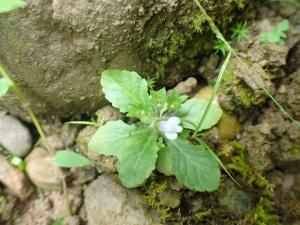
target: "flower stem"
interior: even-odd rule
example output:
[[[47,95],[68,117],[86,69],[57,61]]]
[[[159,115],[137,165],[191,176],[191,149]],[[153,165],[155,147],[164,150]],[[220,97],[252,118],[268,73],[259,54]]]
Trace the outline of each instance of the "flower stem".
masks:
[[[229,52],[223,64],[219,73],[215,84],[213,88],[212,95],[211,93],[210,99],[205,109],[204,113],[196,127],[196,128],[192,136],[194,138],[196,137],[199,131],[201,131],[202,126],[209,111],[217,94],[219,87],[223,78],[224,73],[227,67],[231,56],[231,52]]]

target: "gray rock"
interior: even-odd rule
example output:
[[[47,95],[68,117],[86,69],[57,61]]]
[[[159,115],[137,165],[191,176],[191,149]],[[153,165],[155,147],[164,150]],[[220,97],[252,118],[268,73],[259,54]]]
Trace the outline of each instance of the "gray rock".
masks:
[[[88,150],[88,144],[92,136],[96,131],[97,129],[96,127],[88,126],[81,130],[79,133],[76,141],[77,145],[76,145],[79,150],[81,154],[85,156],[94,162],[94,163],[100,170],[101,171],[107,173],[114,173],[117,171],[116,166],[117,159],[113,156],[108,156],[102,155],[96,152]]]
[[[7,160],[4,156],[0,155],[0,182],[6,186],[9,190],[10,191],[22,200],[24,200],[30,196],[34,190],[32,185],[27,178],[24,173],[12,166]]]
[[[10,195],[4,196],[1,195],[0,208],[0,213],[1,211],[0,218],[0,222],[8,221],[10,220],[12,216],[15,211],[14,209],[17,203],[17,198],[13,196]]]
[[[21,157],[23,157],[27,155],[30,150],[32,146],[32,138],[30,133],[27,127],[24,126],[20,121],[13,117],[0,112],[0,144],[4,147],[14,155]]]
[[[252,209],[250,208],[252,208],[250,199],[247,193],[241,190],[235,186],[232,182],[227,180],[227,182],[224,182],[223,186],[218,192],[218,196],[219,202],[221,206],[226,208],[229,212],[235,215],[243,216],[244,215]]]
[[[176,208],[180,206],[181,198],[182,193],[177,191],[171,190],[167,190],[158,194],[158,197],[160,201],[161,202],[168,206],[168,207],[172,209]]]
[[[60,170],[53,164],[52,159],[52,158],[45,149],[41,148],[35,148],[25,160],[26,167],[27,173],[33,183],[37,186],[44,189],[54,190],[58,190],[61,189],[61,179],[62,175]]]
[[[11,224],[18,225],[49,225],[53,223],[53,221],[65,215],[65,221],[64,225],[76,225],[76,218],[71,219],[67,219],[68,210],[65,197],[63,193],[59,191],[50,191],[52,192],[45,191],[43,200],[37,195],[32,198],[26,202],[23,206],[19,208],[17,212],[15,212],[13,218],[10,220]],[[73,213],[77,213],[79,207],[82,202],[81,197],[81,188],[68,188],[69,199],[72,204]]]
[[[98,179],[94,181],[89,185],[85,191],[85,204],[88,222],[89,225],[148,225],[152,224],[146,210],[141,197],[139,193],[132,190],[128,190],[124,188],[119,184],[111,176],[101,175]]]
[[[63,221],[63,225],[80,225],[80,220],[78,216],[71,216],[73,217],[68,217]]]
[[[272,150],[272,141],[271,141],[269,136],[271,133],[271,128],[272,128],[269,123],[261,123],[254,126],[250,126],[246,128],[245,129],[241,136],[241,138],[240,142],[245,149],[246,150],[247,150],[249,156],[249,160],[254,167],[255,168],[262,171],[266,171],[271,170],[274,166],[272,162],[271,156]]]
[[[31,0],[25,9],[1,15],[0,22],[0,43],[6,43],[0,46],[0,61],[4,63],[16,82],[23,88],[30,100],[32,108],[41,114],[66,116],[95,110],[105,103],[103,94],[99,87],[99,73],[105,69],[123,69],[134,70],[142,74],[149,74],[154,78],[157,71],[168,74],[162,80],[170,85],[174,84],[183,76],[180,71],[190,70],[191,65],[198,60],[197,53],[204,50],[197,40],[205,35],[199,35],[194,25],[198,10],[193,1],[187,0],[138,1],[126,0],[111,1],[105,0],[52,0]],[[224,0],[208,0],[203,2],[211,14],[221,12],[223,17],[227,14],[232,15],[232,11],[238,5]],[[15,113],[21,113],[15,100],[12,96],[7,96],[6,101],[0,102]]]
[[[183,81],[179,83],[172,89],[167,92],[169,93],[176,92],[181,95],[186,95],[191,94],[193,90],[194,90],[197,85],[197,81],[196,78],[192,77],[189,77],[189,78],[184,81]]]
[[[115,108],[110,105],[106,105],[98,110],[97,111],[95,114],[97,117],[100,124],[104,124],[109,121],[113,121],[115,120],[122,119],[124,116],[120,113],[118,109]]]

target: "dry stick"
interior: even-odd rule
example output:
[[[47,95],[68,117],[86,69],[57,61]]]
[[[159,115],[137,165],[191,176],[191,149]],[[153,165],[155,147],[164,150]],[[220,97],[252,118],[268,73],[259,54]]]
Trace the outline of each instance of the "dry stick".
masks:
[[[203,7],[198,0],[194,0],[194,1],[199,8],[201,13],[205,16],[208,23],[214,33],[216,34],[217,38],[221,40],[225,44],[228,49],[239,61],[241,63],[251,70],[253,74],[250,73],[254,81],[265,93],[275,104],[279,109],[290,121],[295,123],[298,128],[300,128],[300,123],[291,116],[281,105],[272,95],[268,89],[265,86],[258,78],[256,71],[251,68],[247,63],[245,63],[237,53],[226,40],[220,31],[206,11]]]
[[[2,74],[5,79],[9,82],[9,86],[19,99],[22,104],[30,117],[32,120],[41,138],[41,140],[45,146],[48,152],[51,156],[55,156],[55,151],[50,145],[47,139],[42,127],[39,122],[36,116],[30,106],[29,102],[25,96],[16,84],[6,72],[0,64],[0,74]],[[67,184],[65,179],[62,175],[62,181],[63,191],[65,196],[69,214],[72,215],[72,211],[69,199],[68,194]]]

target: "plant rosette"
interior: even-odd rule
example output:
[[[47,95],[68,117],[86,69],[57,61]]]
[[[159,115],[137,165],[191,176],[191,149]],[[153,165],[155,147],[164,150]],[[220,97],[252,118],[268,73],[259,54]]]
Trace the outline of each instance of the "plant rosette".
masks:
[[[149,92],[147,81],[139,76],[136,72],[132,72],[124,70],[105,70],[101,76],[101,83],[106,99],[111,102],[113,106],[119,109],[121,113],[126,113],[127,117],[133,117],[141,120],[134,124],[128,124],[121,120],[114,121],[110,121],[99,128],[93,136],[89,144],[89,150],[94,151],[107,156],[115,156],[118,158],[117,167],[120,179],[123,185],[129,188],[137,187],[143,184],[145,181],[155,169],[167,175],[175,175],[179,182],[191,190],[204,191],[213,191],[217,189],[220,183],[220,174],[219,163],[215,156],[208,150],[206,145],[202,144],[195,145],[189,141],[190,133],[193,132],[204,114],[208,101],[204,99],[190,99],[186,96],[181,96],[174,92],[168,96],[164,87],[158,91],[150,90]],[[222,109],[213,103],[202,124],[200,131],[202,132],[209,129],[218,123],[222,115]]]

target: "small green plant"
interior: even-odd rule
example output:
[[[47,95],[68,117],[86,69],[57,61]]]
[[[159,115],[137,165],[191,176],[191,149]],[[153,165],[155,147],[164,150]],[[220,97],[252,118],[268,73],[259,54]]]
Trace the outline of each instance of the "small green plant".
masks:
[[[289,21],[285,19],[285,20],[272,27],[272,30],[268,32],[262,32],[260,35],[260,41],[263,43],[275,43],[284,44],[286,37],[287,37],[285,32],[289,29]]]
[[[130,188],[142,185],[155,168],[162,173],[169,175],[175,175],[180,182],[190,189],[200,191],[213,191],[218,188],[220,181],[220,173],[219,164],[214,155],[201,144],[193,144],[196,142],[191,141],[188,134],[194,130],[202,132],[212,127],[218,122],[222,115],[222,110],[215,104],[211,105],[205,118],[199,129],[197,125],[203,117],[209,101],[202,99],[191,99],[187,100],[187,96],[181,96],[174,92],[168,96],[164,88],[157,91],[152,90],[148,91],[148,83],[135,72],[131,72],[124,70],[105,70],[101,76],[101,83],[106,99],[111,102],[113,106],[117,108],[123,113],[127,113],[127,117],[134,117],[141,121],[132,124],[128,124],[120,120],[115,121],[111,121],[100,127],[93,136],[89,144],[89,149],[105,155],[112,155],[118,157],[118,162],[117,167],[120,179],[124,186]]]
[[[222,40],[218,39],[213,42],[213,47],[216,53],[219,54],[223,55],[223,56],[227,55],[225,54],[228,53],[228,48],[224,42]]]
[[[237,22],[235,26],[231,29],[231,37],[233,40],[237,40],[238,42],[242,40],[248,39],[250,33],[250,29],[247,23],[248,22]]]

